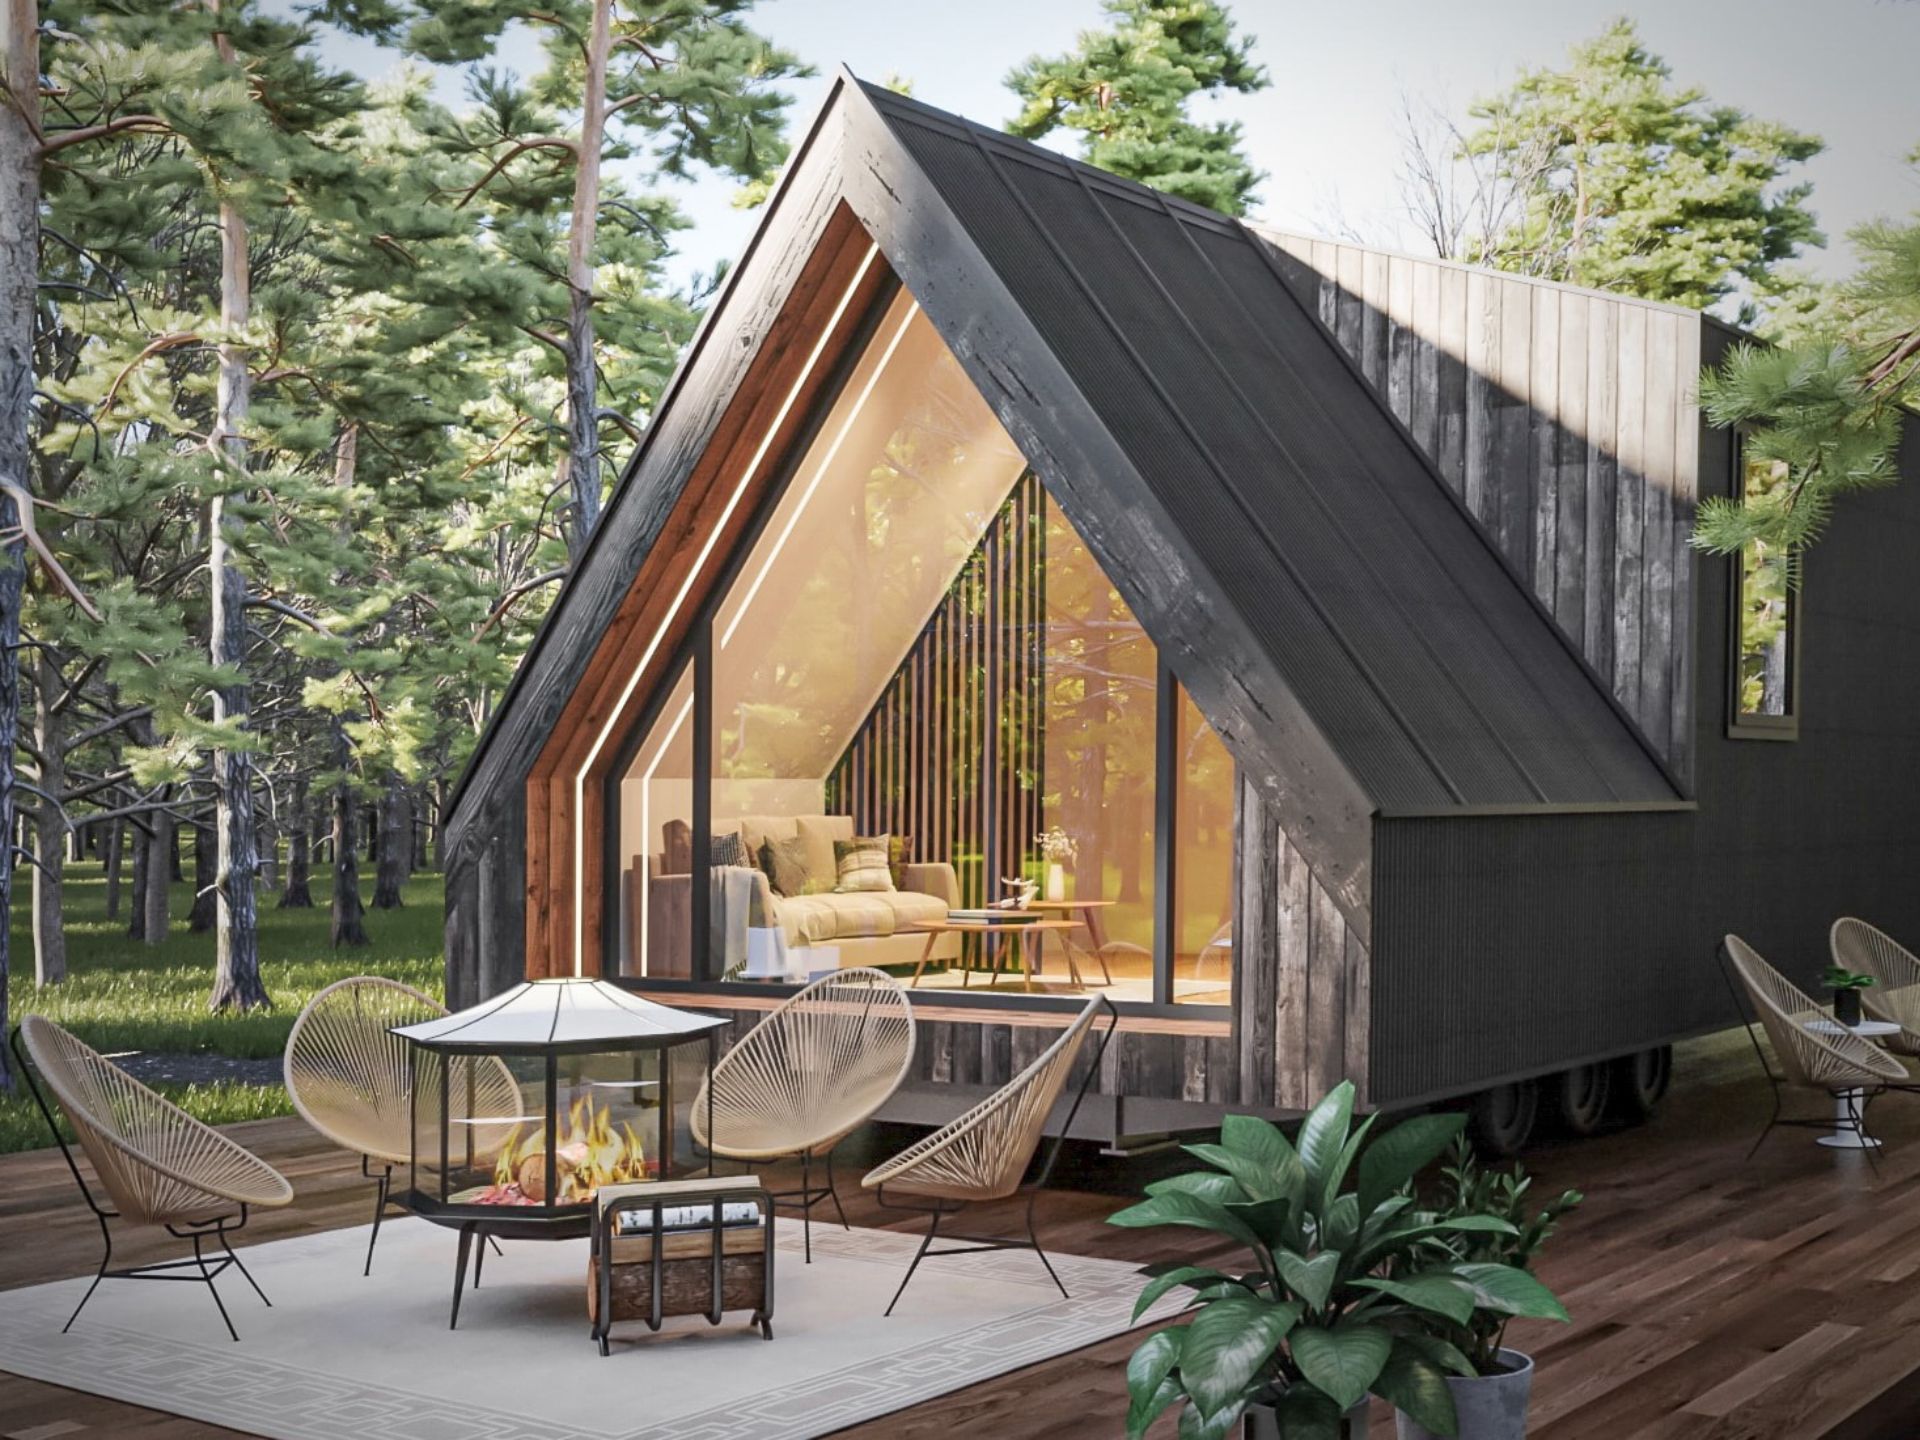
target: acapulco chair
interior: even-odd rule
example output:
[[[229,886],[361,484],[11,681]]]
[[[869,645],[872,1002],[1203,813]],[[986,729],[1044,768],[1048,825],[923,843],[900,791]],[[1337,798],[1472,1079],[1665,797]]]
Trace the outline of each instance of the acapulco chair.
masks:
[[[360,1156],[362,1174],[376,1186],[373,1225],[362,1274],[369,1274],[383,1216],[390,1202],[394,1166],[408,1163],[411,1151],[408,1043],[391,1032],[392,1028],[446,1015],[446,1009],[424,993],[386,977],[362,976],[336,982],[315,993],[294,1023],[284,1053],[285,1084],[295,1111],[325,1139]],[[506,1064],[495,1056],[457,1059],[452,1072],[461,1116],[515,1116],[522,1108],[519,1088]],[[473,1126],[476,1153],[489,1155],[503,1142],[511,1124]]]
[[[903,1081],[912,1062],[916,1032],[908,993],[892,976],[873,968],[851,968],[817,979],[780,1004],[717,1063],[694,1103],[692,1138],[716,1155],[746,1162],[798,1156],[803,1164],[800,1189],[772,1192],[775,1201],[796,1201],[803,1220],[804,1254],[810,1264],[810,1214],[815,1204],[831,1200],[844,1229],[848,1225],[834,1189],[831,1154],[839,1141],[878,1111]],[[826,1158],[826,1186],[814,1187],[810,1168],[816,1155]],[[708,1134],[708,1083],[712,1088],[712,1135]]]
[[[1002,1088],[959,1117],[868,1173],[862,1182],[885,1207],[929,1214],[928,1231],[884,1314],[890,1316],[924,1257],[1031,1248],[1065,1299],[1069,1295],[1037,1239],[1033,1206],[1048,1182],[1078,1110],[1120,1017],[1112,1002],[1103,994],[1094,996],[1054,1042]],[[942,1221],[972,1204],[1004,1199],[1020,1192],[1024,1175],[1042,1139],[1048,1117],[1065,1088],[1101,1010],[1109,1017],[1049,1154],[1027,1192],[1024,1239],[947,1233],[945,1239],[963,1242],[960,1246],[934,1250]]]
[[[229,1237],[243,1228],[252,1209],[284,1207],[294,1198],[290,1183],[266,1162],[157,1094],[62,1028],[41,1016],[27,1015],[10,1040],[21,1071],[103,1236],[104,1254],[97,1274],[61,1331],[67,1333],[105,1278],[197,1281],[206,1285],[232,1340],[240,1339],[214,1282],[229,1266],[237,1268],[265,1305],[272,1305],[230,1245]],[[193,1257],[114,1269],[112,1221],[164,1227],[171,1236],[192,1242]],[[57,1124],[42,1083],[67,1118],[105,1193],[104,1201],[87,1182]],[[211,1240],[226,1253],[209,1258],[203,1247]]]

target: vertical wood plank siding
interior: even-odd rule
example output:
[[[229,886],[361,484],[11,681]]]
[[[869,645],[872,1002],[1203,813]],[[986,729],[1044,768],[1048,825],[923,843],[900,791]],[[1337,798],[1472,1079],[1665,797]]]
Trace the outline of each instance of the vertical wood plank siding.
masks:
[[[832,771],[825,791],[829,811],[852,815],[857,833],[908,835],[912,842],[911,860],[953,860],[968,906],[1000,898],[999,877],[1021,873],[1041,824],[1045,707],[1042,689],[1045,655],[1045,499],[1037,477],[1029,473],[1019,481]]]
[[[1242,1104],[1306,1109],[1343,1079],[1352,1079],[1364,1105],[1369,1085],[1370,980],[1368,950],[1288,838],[1256,785],[1242,782],[1237,811],[1241,867],[1235,915],[1233,1045]]]
[[[1699,318],[1684,311],[1452,264],[1275,232],[1262,232],[1278,248],[1288,281],[1319,315],[1506,558],[1685,785],[1693,784],[1693,559],[1686,542],[1698,497]]]

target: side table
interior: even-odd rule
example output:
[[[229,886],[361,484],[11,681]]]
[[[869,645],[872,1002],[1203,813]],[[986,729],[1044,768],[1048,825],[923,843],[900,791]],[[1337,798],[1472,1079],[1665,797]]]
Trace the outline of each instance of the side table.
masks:
[[[1847,1149],[1878,1149],[1882,1143],[1864,1131],[1864,1114],[1868,1096],[1862,1089],[1835,1091],[1835,1128],[1831,1133],[1818,1136],[1816,1143],[1830,1148]],[[1851,1026],[1830,1018],[1806,1022],[1805,1028],[1817,1034],[1835,1035],[1850,1033],[1868,1040],[1899,1033],[1901,1026],[1891,1022],[1865,1019]]]

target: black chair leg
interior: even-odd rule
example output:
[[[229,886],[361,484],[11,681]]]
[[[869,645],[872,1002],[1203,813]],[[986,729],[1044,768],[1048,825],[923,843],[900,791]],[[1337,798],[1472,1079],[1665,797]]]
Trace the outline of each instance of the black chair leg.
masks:
[[[850,1227],[838,1197],[833,1174],[833,1150],[829,1149],[826,1157],[827,1195],[833,1203],[843,1229],[850,1231]]]
[[[95,1277],[67,1322],[62,1328],[61,1334],[68,1333],[80,1314],[92,1297],[111,1265],[112,1253],[111,1234],[105,1219],[100,1217],[99,1222],[105,1246],[105,1252]]]
[[[362,1276],[370,1276],[372,1260],[388,1199],[391,1174],[391,1167],[387,1167],[376,1179],[376,1196],[372,1229]]]
[[[810,1227],[811,1205],[811,1151],[803,1151],[801,1156],[803,1169],[801,1193],[801,1203],[803,1227],[803,1263],[811,1264]]]
[[[911,1280],[919,1264],[926,1254],[937,1235],[941,1213],[936,1210],[931,1213],[929,1227],[895,1294],[883,1314],[883,1318],[890,1316]]]
[[[1773,1093],[1773,1105],[1772,1112],[1765,1126],[1748,1151],[1743,1163],[1750,1163],[1779,1120],[1781,1106],[1779,1093],[1776,1086]]]
[[[196,1233],[193,1237],[194,1259],[232,1340],[237,1343],[239,1338],[217,1289],[212,1272],[208,1270],[202,1248],[203,1235]]]
[[[1038,1241],[1037,1234],[1034,1223],[1034,1202],[1039,1192],[1035,1191],[1030,1193],[1026,1216],[1026,1227],[1029,1240],[1034,1251],[1064,1299],[1071,1299],[1067,1290]]]
[[[217,1237],[231,1262],[240,1272],[254,1290],[256,1294],[268,1308],[272,1308],[272,1303],[233,1249],[226,1236],[224,1230],[216,1231]]]

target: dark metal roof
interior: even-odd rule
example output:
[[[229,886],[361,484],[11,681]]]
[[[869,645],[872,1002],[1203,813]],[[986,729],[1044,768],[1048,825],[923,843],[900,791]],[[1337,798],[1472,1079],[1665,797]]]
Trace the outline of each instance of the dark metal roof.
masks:
[[[1265,242],[1237,223],[871,86],[864,92],[1079,390],[1060,411],[1085,406],[1128,457],[1222,606],[1236,615],[1363,790],[1388,813],[1482,807],[1676,802],[1680,792],[1652,752],[1327,333],[1290,293]]]

